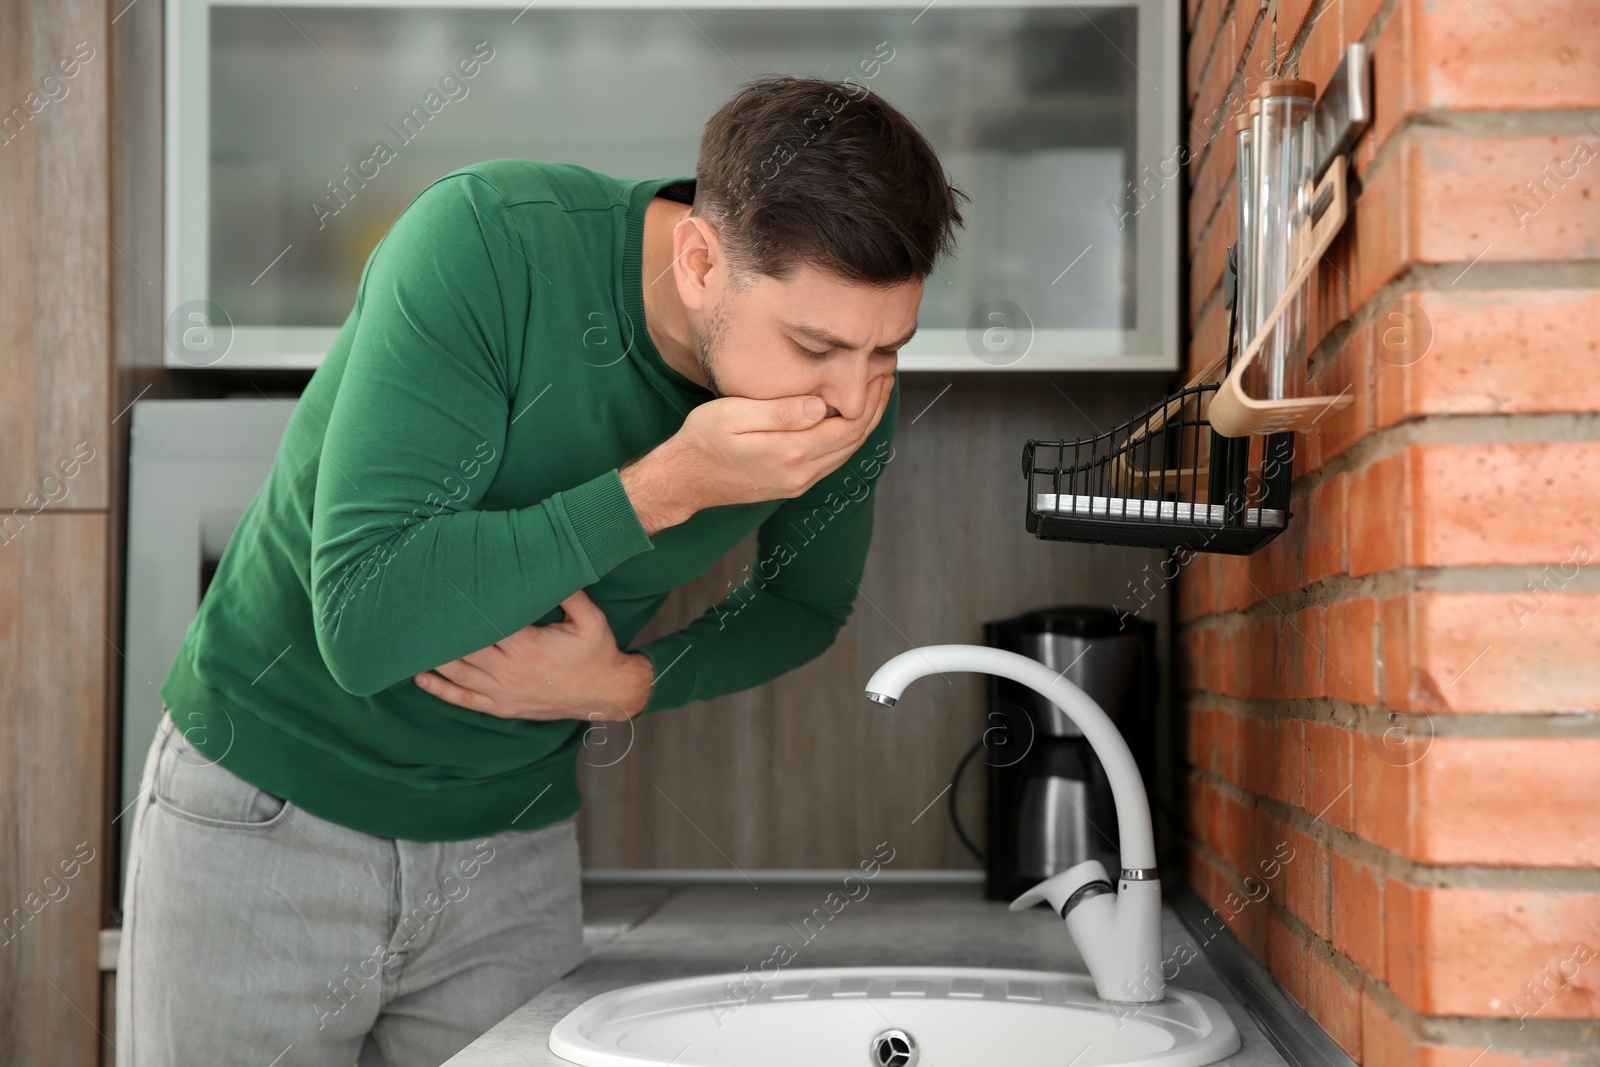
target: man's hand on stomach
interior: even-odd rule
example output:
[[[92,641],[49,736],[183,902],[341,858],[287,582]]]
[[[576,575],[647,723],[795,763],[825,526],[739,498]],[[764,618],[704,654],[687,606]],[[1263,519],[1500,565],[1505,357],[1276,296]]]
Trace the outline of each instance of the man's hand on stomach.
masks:
[[[654,675],[647,655],[620,650],[605,615],[581,589],[561,603],[567,618],[550,624],[526,626],[484,649],[414,676],[415,683],[426,692],[449,703],[502,718],[619,720],[635,717],[648,703]]]

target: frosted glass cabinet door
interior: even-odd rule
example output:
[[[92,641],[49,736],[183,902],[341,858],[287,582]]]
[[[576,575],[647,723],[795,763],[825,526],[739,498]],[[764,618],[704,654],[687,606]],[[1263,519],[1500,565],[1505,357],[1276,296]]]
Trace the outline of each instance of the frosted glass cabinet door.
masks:
[[[521,2],[500,6],[168,0],[167,364],[192,367],[316,366],[348,314],[366,258],[396,216],[431,181],[471,163],[503,158],[567,161],[623,178],[692,176],[703,125],[743,82],[771,72],[852,80],[906,112],[936,147],[952,181],[970,196],[959,252],[940,261],[926,288],[919,335],[901,356],[906,369],[1175,368],[1176,181],[1159,176],[1177,141],[1176,4],[1155,0],[1097,3],[798,4]]]

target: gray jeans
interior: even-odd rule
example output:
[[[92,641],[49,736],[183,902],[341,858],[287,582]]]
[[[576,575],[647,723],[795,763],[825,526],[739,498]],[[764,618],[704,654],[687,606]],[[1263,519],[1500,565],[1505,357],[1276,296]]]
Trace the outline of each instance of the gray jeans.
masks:
[[[248,1064],[258,1067],[436,1067],[583,959],[579,856],[574,820],[462,842],[418,842],[369,835],[317,817],[200,757],[165,713],[146,760],[132,832],[116,987],[116,1046],[118,1067]]]

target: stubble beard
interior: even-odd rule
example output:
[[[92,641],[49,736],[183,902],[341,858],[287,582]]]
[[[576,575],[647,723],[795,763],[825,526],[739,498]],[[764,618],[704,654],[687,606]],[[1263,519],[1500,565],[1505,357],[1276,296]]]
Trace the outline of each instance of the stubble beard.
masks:
[[[720,398],[725,395],[716,380],[713,365],[722,349],[728,329],[727,295],[725,291],[707,316],[704,333],[695,336],[695,349],[697,360],[708,387],[715,397]]]

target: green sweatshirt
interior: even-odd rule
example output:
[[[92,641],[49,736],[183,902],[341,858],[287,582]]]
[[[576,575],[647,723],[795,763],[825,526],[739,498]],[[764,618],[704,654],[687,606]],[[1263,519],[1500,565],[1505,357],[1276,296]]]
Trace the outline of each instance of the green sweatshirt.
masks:
[[[622,488],[618,468],[669,437],[711,393],[665,365],[645,327],[641,265],[644,209],[663,187],[681,200],[693,179],[618,180],[576,165],[496,159],[436,179],[405,208],[365,263],[354,307],[294,409],[269,476],[242,516],[160,692],[176,723],[203,756],[311,813],[367,833],[416,840],[457,840],[548,825],[579,810],[575,765],[592,722],[502,719],[447,703],[419,689],[412,676],[487,646],[523,626],[562,619],[559,602],[581,587],[604,612],[624,649],[675,587],[695,578],[755,529],[759,546],[748,576],[687,627],[641,646],[656,674],[646,715],[760,684],[823,653],[851,612],[873,529],[872,485],[891,456],[899,385],[880,424],[851,458],[798,499],[714,507],[648,537]],[[605,745],[625,747],[629,723],[611,723]]]

